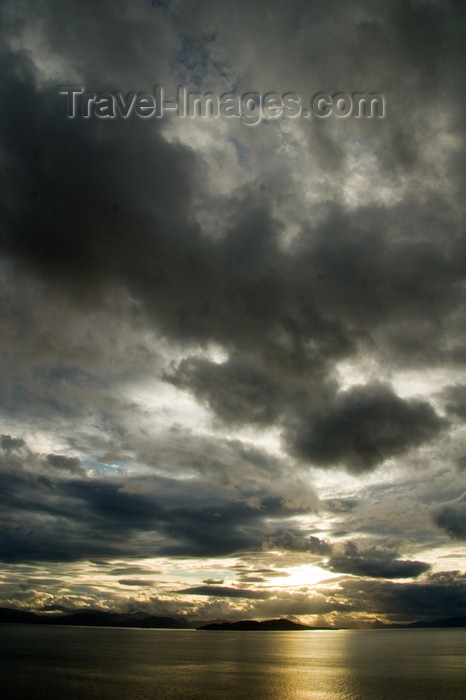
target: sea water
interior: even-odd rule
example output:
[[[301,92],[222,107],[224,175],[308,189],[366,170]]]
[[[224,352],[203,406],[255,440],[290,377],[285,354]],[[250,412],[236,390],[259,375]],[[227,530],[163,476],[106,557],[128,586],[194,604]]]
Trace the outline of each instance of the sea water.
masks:
[[[282,700],[308,698],[315,700],[449,700],[466,698],[466,629],[351,630],[282,632],[268,631],[223,631],[161,630],[90,628],[2,624],[0,628],[0,695],[3,699],[54,700],[86,700],[213,699]]]

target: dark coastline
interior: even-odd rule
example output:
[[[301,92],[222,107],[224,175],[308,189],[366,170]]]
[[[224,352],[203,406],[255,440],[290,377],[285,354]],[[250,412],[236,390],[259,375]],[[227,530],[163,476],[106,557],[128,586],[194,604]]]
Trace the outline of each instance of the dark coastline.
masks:
[[[287,619],[277,619],[273,620],[260,621],[252,620],[246,620],[235,622],[212,623],[198,627],[201,630],[242,630],[253,631],[257,630],[268,631],[303,631],[338,629],[334,627],[312,627],[293,622]]]
[[[300,624],[287,619],[280,619],[260,621],[254,620],[245,620],[234,622],[219,621],[202,624],[189,622],[183,618],[176,618],[153,616],[147,616],[143,613],[125,614],[100,611],[79,611],[71,614],[47,615],[9,608],[0,608],[0,623],[9,623],[47,625],[64,625],[94,627],[120,627],[150,629],[196,629],[204,631],[214,630],[277,631],[296,631],[335,630],[340,628],[334,627],[313,627]],[[377,621],[372,625],[372,629],[448,628],[457,628],[466,627],[466,617],[455,617],[440,620],[422,621],[417,621],[407,624],[387,624]]]

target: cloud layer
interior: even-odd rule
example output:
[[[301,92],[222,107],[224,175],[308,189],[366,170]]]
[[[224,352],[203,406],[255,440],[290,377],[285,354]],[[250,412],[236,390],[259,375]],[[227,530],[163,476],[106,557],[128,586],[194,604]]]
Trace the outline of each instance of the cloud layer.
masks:
[[[455,2],[238,2],[233,6],[206,1],[66,4],[3,1],[0,151],[4,176],[0,199],[3,227],[0,255],[2,345],[0,349],[2,439],[1,443],[3,602],[32,608],[143,607],[157,613],[219,617],[301,615],[353,621],[378,616],[393,620],[462,613],[463,559],[457,544],[465,537],[464,488],[465,345],[464,106],[464,9]],[[379,92],[387,102],[385,118],[269,119],[250,127],[239,118],[67,119],[59,86],[72,84],[97,92],[143,92],[162,84],[171,97],[179,84],[199,93],[298,93],[306,105],[316,92]],[[23,591],[21,567],[28,567],[31,595]],[[64,572],[63,565],[75,567],[75,585]]]

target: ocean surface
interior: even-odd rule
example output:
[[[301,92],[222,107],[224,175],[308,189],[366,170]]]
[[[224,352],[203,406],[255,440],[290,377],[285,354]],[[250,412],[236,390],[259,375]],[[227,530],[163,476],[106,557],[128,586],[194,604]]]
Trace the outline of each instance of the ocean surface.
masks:
[[[0,629],[0,696],[4,700],[17,699],[40,700],[86,700],[213,699],[282,700],[308,698],[315,700],[449,700],[466,698],[466,629],[354,630],[325,631],[275,632],[116,629],[17,625],[1,624]]]

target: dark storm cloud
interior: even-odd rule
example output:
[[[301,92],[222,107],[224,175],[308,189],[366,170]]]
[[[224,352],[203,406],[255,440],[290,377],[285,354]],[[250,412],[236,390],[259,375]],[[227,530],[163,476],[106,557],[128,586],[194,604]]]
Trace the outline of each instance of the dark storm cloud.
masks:
[[[445,546],[446,539],[435,525],[432,515],[433,508],[441,502],[450,501],[465,489],[462,476],[453,465],[445,468],[444,452],[440,451],[440,458],[443,468],[439,470],[431,466],[425,471],[423,459],[417,462],[417,470],[410,471],[404,478],[359,486],[357,504],[348,511],[339,512],[331,511],[332,522],[328,536],[338,541],[351,539],[365,550],[374,546],[391,551],[396,559],[406,551],[413,552],[413,541],[424,552],[433,549],[438,557],[438,548]]]
[[[456,571],[439,574],[431,574],[417,582],[404,582],[384,581],[372,578],[364,579],[338,579],[338,587],[329,587],[321,584],[314,588],[311,596],[305,593],[278,593],[276,598],[259,603],[255,607],[255,614],[273,615],[279,610],[288,615],[325,614],[333,613],[337,624],[358,625],[358,614],[371,617],[386,616],[392,622],[409,622],[415,620],[432,620],[457,616],[464,616],[466,611],[465,605],[466,581],[464,576]]]
[[[102,0],[97,7],[89,0],[83,0],[80,6],[66,5],[56,0],[49,0],[39,6],[31,0],[27,0],[18,7],[18,3],[3,0],[4,12],[3,28],[6,39],[21,38],[24,28],[33,28],[36,34],[47,46],[52,55],[61,59],[55,67],[60,85],[75,76],[89,87],[102,91],[112,87],[126,91],[138,88],[147,89],[147,81],[154,80],[154,66],[157,70],[157,77],[163,80],[170,75],[167,56],[178,47],[179,40],[163,13],[155,16],[145,2],[136,5],[125,2],[117,4],[112,0]]]
[[[138,444],[141,461],[157,466],[158,463],[167,463],[187,472],[201,474],[212,482],[234,486],[240,484],[244,489],[248,483],[270,482],[271,479],[279,479],[283,466],[279,459],[241,440],[212,439],[192,434],[174,427],[161,438]]]
[[[2,249],[60,284],[72,285],[76,294],[94,304],[102,286],[114,279],[125,281],[135,263],[139,269],[146,244],[153,254],[152,267],[140,272],[155,283],[154,293],[161,274],[160,263],[181,233],[180,225],[186,237],[183,254],[188,256],[191,243],[196,247],[196,234],[181,215],[189,198],[188,169],[193,167],[193,154],[187,149],[166,144],[153,128],[136,129],[127,123],[113,122],[108,133],[104,134],[96,123],[89,130],[84,122],[76,122],[59,115],[56,88],[48,87],[39,92],[34,87],[31,67],[24,57],[3,56],[4,70],[8,78],[4,95],[4,116],[1,138],[6,145],[6,174],[11,183],[16,182],[16,192],[10,191],[9,199],[2,202],[7,226]],[[15,200],[29,203],[19,211],[14,206]],[[125,173],[139,173],[132,185]],[[146,146],[150,137],[151,147]]]
[[[275,535],[267,539],[263,545],[263,549],[278,549],[293,552],[307,552],[314,555],[324,556],[332,553],[332,547],[330,543],[323,539],[313,536],[305,536],[301,533],[288,530],[284,530],[279,534]]]
[[[239,577],[241,582],[244,583],[248,584],[255,583],[264,583],[268,580],[263,577],[259,576],[243,576]]]
[[[305,591],[289,591],[285,590],[277,591],[270,598],[251,605],[246,614],[242,612],[242,617],[261,617],[268,618],[282,616],[287,617],[291,616],[312,615],[343,614],[351,612],[351,605],[340,592],[324,590],[322,595],[320,590],[313,591],[312,595]]]
[[[455,384],[457,385],[448,387],[443,391],[443,395],[447,402],[446,407],[447,412],[456,416],[462,419],[466,419],[466,385]]]
[[[293,510],[284,497],[276,495],[264,479],[258,480],[254,487],[246,482],[233,488],[227,483],[196,475],[185,480],[157,475],[134,475],[113,471],[110,476],[89,478],[75,469],[76,459],[55,455],[43,457],[31,451],[23,440],[6,436],[0,475],[3,508],[2,513],[2,555],[6,561],[68,561],[95,557],[194,556],[219,556],[241,551],[260,550],[264,539],[272,532],[271,521],[283,521],[302,509]],[[212,451],[220,458],[222,447],[213,440],[205,444],[206,456]],[[223,454],[233,470],[240,443],[235,441],[235,452]],[[253,453],[256,463],[260,457],[260,452],[254,449]],[[244,447],[243,456],[249,453]]]
[[[57,469],[62,469],[68,471],[80,473],[82,469],[81,463],[79,459],[61,455],[49,454],[45,457],[48,464]]]
[[[187,2],[18,2],[4,0],[0,142],[3,177],[0,205],[4,231],[0,245],[3,306],[0,363],[5,418],[22,429],[3,429],[48,445],[40,455],[15,436],[2,438],[2,552],[10,561],[53,561],[154,556],[216,556],[276,547],[300,557],[329,557],[331,570],[363,578],[339,580],[343,588],[315,598],[304,593],[250,602],[265,615],[364,612],[439,617],[464,608],[464,578],[426,576],[415,584],[380,581],[424,574],[428,564],[404,558],[393,549],[347,551],[299,530],[292,516],[316,510],[317,497],[291,456],[310,466],[346,468],[354,479],[395,457],[400,476],[396,494],[384,483],[376,494],[367,490],[326,491],[326,503],[339,533],[366,532],[425,543],[430,503],[419,480],[402,482],[401,469],[424,447],[425,472],[440,491],[431,519],[453,538],[465,537],[463,500],[448,492],[429,446],[447,424],[429,402],[430,387],[414,399],[397,394],[396,375],[407,370],[444,371],[450,376],[464,368],[465,174],[464,6],[456,2],[239,1],[235,3]],[[273,121],[255,127],[199,121],[66,119],[58,85],[72,82],[96,91],[151,90],[155,83],[222,91],[299,91],[305,100],[316,91],[381,91],[387,100],[385,119]],[[206,405],[218,426],[269,428],[281,431],[286,460],[278,460],[245,443],[194,435],[181,427],[157,436],[158,419],[171,420],[170,406],[146,409],[127,398],[128,387],[148,385],[156,374]],[[460,383],[443,394],[452,432],[465,414],[464,386]],[[156,361],[158,340],[170,357],[163,365]],[[245,581],[261,578],[260,570],[244,569]],[[121,581],[137,581],[137,570],[120,573]],[[393,505],[409,485],[411,502]],[[212,345],[227,358],[221,363],[212,362]],[[347,377],[341,362],[351,362]]]
[[[425,359],[420,352],[425,334],[431,334],[447,321],[448,332],[454,332],[456,324],[448,324],[448,318],[465,298],[457,293],[456,282],[463,278],[464,242],[447,201],[433,194],[433,200],[427,209],[413,196],[391,206],[361,206],[349,213],[340,204],[329,207],[324,222],[317,227],[309,227],[307,235],[296,240],[297,274],[303,288],[315,299],[318,311],[327,317],[340,319],[360,333],[367,332],[381,334],[393,352],[406,362],[411,354],[415,354],[417,362],[429,361],[437,355],[448,360],[448,355],[434,336],[432,348],[425,348]],[[410,334],[408,323],[412,325]],[[407,334],[404,344],[402,338]]]
[[[462,457],[457,460],[457,468],[459,472],[461,472],[466,471],[466,457]]]
[[[259,582],[257,583],[267,582],[268,579],[276,577],[286,577],[290,575],[288,572],[273,569],[261,568],[249,568],[241,565],[237,565],[231,568],[236,572],[235,577],[240,583],[246,583]]]
[[[2,435],[0,439],[0,443],[3,450],[8,453],[13,450],[18,450],[25,447],[25,441],[19,438],[13,438],[9,435]]]
[[[334,544],[326,540],[314,536],[306,537],[301,533],[284,530],[281,534],[270,537],[263,543],[263,548],[268,550],[277,549],[292,552],[304,552],[321,557],[328,557],[320,565],[336,573],[344,573],[362,577],[395,579],[417,577],[430,569],[429,565],[423,562],[399,559],[395,551],[373,546],[360,546],[351,540],[346,543],[343,550],[341,544]]]
[[[177,591],[178,593],[196,595],[218,597],[236,598],[263,599],[270,597],[270,593],[265,591],[216,586],[198,586]]]
[[[53,473],[68,472],[84,476],[85,472],[79,459],[58,454],[52,454],[42,455],[32,452],[24,440],[20,438],[14,438],[9,435],[1,435],[0,440],[0,474],[10,474],[14,478],[23,478],[34,481],[49,477],[53,478]]]
[[[322,222],[308,224],[286,252],[278,241],[284,225],[272,213],[273,202],[266,192],[235,192],[227,206],[228,216],[216,241],[204,235],[193,217],[193,197],[202,195],[204,164],[190,148],[165,141],[157,124],[144,122],[66,120],[60,112],[55,88],[35,85],[32,66],[25,56],[8,54],[3,58],[7,77],[2,138],[5,144],[7,183],[3,206],[6,219],[5,253],[52,283],[69,288],[74,299],[92,306],[100,303],[107,285],[121,283],[142,302],[157,324],[172,337],[182,341],[217,342],[236,352],[234,359],[220,366],[201,359],[185,360],[168,378],[177,385],[191,390],[225,421],[273,424],[286,414],[285,444],[300,456],[322,466],[340,464],[355,472],[362,472],[436,435],[441,423],[428,403],[401,400],[389,389],[371,384],[339,395],[330,408],[326,376],[336,361],[354,353],[360,338],[372,331],[382,334],[397,353],[407,353],[406,341],[398,341],[397,325],[413,320],[429,335],[438,327],[439,316],[459,303],[455,286],[461,272],[460,255],[438,258],[439,243],[434,243],[447,204],[437,201],[435,218],[420,212],[415,225],[423,228],[414,240],[399,235],[391,242],[392,229],[403,230],[403,219],[414,214],[405,204],[393,206],[388,216],[381,208],[362,208],[346,213],[340,205],[330,206]],[[454,236],[454,226],[444,226],[443,239]],[[296,428],[296,413],[310,416]]]
[[[290,393],[271,372],[256,364],[251,359],[235,358],[221,364],[214,363],[202,358],[189,358],[182,361],[174,372],[165,376],[176,386],[188,389],[200,398],[206,400],[216,415],[226,422],[269,424],[276,422],[291,400]]]
[[[420,561],[400,560],[382,556],[375,556],[371,558],[370,555],[365,554],[364,556],[332,556],[329,561],[328,568],[332,571],[338,573],[346,573],[361,577],[394,579],[403,578],[415,578],[426,572],[430,569],[430,565]]]
[[[326,508],[333,513],[346,513],[352,510],[357,507],[358,503],[358,499],[340,498],[330,498],[321,500],[321,505]]]
[[[431,206],[408,201],[389,207],[361,207],[350,213],[338,204],[329,208],[322,224],[309,223],[294,247],[295,254],[287,255],[276,244],[281,226],[271,213],[272,202],[266,192],[232,197],[226,209],[229,215],[219,246],[207,243],[192,220],[192,194],[202,189],[203,165],[190,149],[165,141],[156,123],[98,123],[70,122],[60,115],[54,89],[34,86],[25,57],[7,55],[3,140],[8,141],[6,173],[16,185],[8,190],[6,252],[63,284],[79,284],[85,267],[87,284],[78,293],[93,295],[110,279],[120,280],[148,305],[157,320],[173,334],[184,338],[213,339],[242,348],[250,348],[283,366],[316,370],[325,360],[343,356],[354,351],[354,333],[391,321],[396,308],[399,323],[416,317],[420,330],[425,322],[430,333],[442,312],[458,303],[455,288],[464,254],[453,256],[456,233],[453,223],[448,223],[447,203],[439,196]],[[457,47],[446,39],[452,30],[446,13],[437,7],[402,9],[393,3],[384,13],[390,22],[384,28],[365,2],[346,17],[367,37],[349,65],[339,59],[355,50],[356,43],[348,34],[337,57],[325,52],[310,66],[340,79],[364,68],[370,73],[372,53],[380,51],[379,35],[392,50],[393,62],[386,62],[384,79],[399,80],[401,62],[418,77],[433,80],[432,65],[443,60],[437,42],[426,54],[418,26],[435,27],[440,46]],[[114,45],[124,31],[131,47],[141,31],[143,45],[150,39],[137,13],[133,23],[109,2],[88,17],[51,2],[41,22],[58,55],[77,57],[75,43],[79,28],[96,27],[104,15],[112,30],[91,48],[102,60],[93,60],[94,75],[116,79],[128,79]],[[328,33],[340,38],[345,25],[341,17],[332,27],[323,8],[295,2],[285,13],[270,11],[267,28],[272,35],[296,24],[322,23]],[[166,15],[158,10],[146,18],[160,37],[166,31]],[[200,3],[198,19],[192,25],[193,35],[206,23],[209,4]],[[164,64],[176,47],[167,43],[153,70]],[[415,224],[415,235],[390,237],[393,228],[400,231]],[[389,335],[398,352],[407,352],[393,327]],[[192,8],[179,12],[178,23],[192,22]],[[405,20],[413,29],[406,53]],[[241,4],[239,12],[255,15],[257,11]],[[67,26],[66,39],[53,28]],[[241,65],[241,57],[233,52],[229,59]],[[318,43],[304,52],[318,55]],[[92,62],[80,51],[80,63]],[[234,52],[224,37],[224,50]],[[11,203],[22,201],[21,212]]]
[[[345,463],[350,471],[357,473],[369,470],[389,457],[397,455],[434,437],[442,426],[442,421],[436,414],[431,405],[424,401],[400,399],[389,386],[378,384],[358,386],[338,395],[328,414],[305,423],[298,429],[294,442],[294,448],[299,455],[322,465]]]
[[[465,615],[465,600],[466,584],[465,577],[456,571],[439,574],[431,574],[417,582],[394,582],[371,578],[363,579],[337,579],[338,586],[329,587],[324,584],[313,587],[312,594],[301,591],[297,592],[277,591],[270,599],[252,604],[249,613],[249,617],[285,615],[331,615],[336,625],[360,626],[360,615],[372,622],[379,616],[385,616],[392,622],[410,622],[414,620],[430,620]]]
[[[355,387],[332,398],[330,386],[320,388],[320,403],[329,403],[322,415],[315,410],[316,396],[302,388],[295,387],[289,382],[281,385],[261,368],[235,361],[218,364],[202,359],[192,358],[181,363],[176,372],[168,377],[175,385],[188,388],[201,398],[206,398],[211,409],[225,422],[256,423],[275,423],[283,413],[290,426],[284,433],[286,442],[296,454],[319,465],[335,465],[342,464],[355,473],[369,470],[389,457],[397,455],[436,436],[444,423],[428,402],[400,399],[389,386],[378,384]],[[301,424],[296,429],[292,427],[298,420]],[[310,417],[305,420],[306,412]]]
[[[4,60],[9,80],[5,87],[5,111],[1,137],[7,145],[6,173],[11,188],[2,201],[6,222],[4,252],[52,282],[69,288],[79,303],[98,304],[105,286],[119,281],[146,304],[152,316],[174,337],[205,342],[211,340],[260,351],[275,366],[282,362],[291,368],[322,365],[325,356],[339,356],[350,348],[341,323],[322,319],[314,309],[311,301],[299,302],[300,289],[292,290],[285,277],[277,236],[280,227],[270,213],[271,202],[243,195],[234,206],[223,239],[217,244],[203,237],[190,212],[193,189],[190,173],[203,174],[202,162],[189,148],[165,142],[153,124],[115,121],[110,124],[66,120],[58,109],[56,89],[47,86],[37,91],[26,58],[7,56]],[[311,337],[319,352],[305,350]],[[12,203],[20,201],[28,204],[19,208]],[[33,113],[35,119],[29,123],[27,115]]]
[[[451,537],[462,540],[466,539],[466,492],[457,498],[448,502],[442,503],[436,506],[432,510],[432,516],[435,524],[446,531]]]
[[[204,479],[213,488],[217,488],[224,493],[234,502],[243,502],[249,507],[258,509],[263,508],[274,510],[284,519],[288,518],[299,512],[315,512],[318,508],[318,498],[314,488],[306,476],[292,464],[241,440],[228,440],[219,437],[213,438],[194,434],[173,426],[168,432],[154,439],[146,436],[134,441],[140,463],[149,465],[156,470],[162,468],[164,473],[179,474],[187,479],[194,477]]]
[[[120,576],[125,575],[127,576],[139,574],[139,575],[158,574],[162,572],[158,570],[154,570],[148,567],[135,565],[127,565],[122,567],[118,567],[110,570],[108,573],[113,576]],[[101,565],[101,562],[98,563]]]
[[[443,573],[431,574],[421,581],[415,582],[396,582],[373,580],[345,580],[338,582],[342,597],[351,600],[354,611],[364,612],[377,615],[387,614],[392,620],[403,621],[435,619],[466,615],[466,580],[465,576],[456,571]],[[324,590],[320,588],[320,592],[325,594]]]
[[[163,488],[174,484],[155,481],[150,485],[158,490],[159,496],[121,493],[123,482],[110,484],[96,479],[91,482],[70,482],[54,485],[41,480],[40,485],[29,488],[21,481],[11,478],[3,482],[4,494],[8,499],[4,509],[4,554],[10,561],[18,558],[61,560],[88,558],[94,556],[153,556],[158,555],[215,556],[260,546],[262,526],[261,517],[257,512],[240,505],[223,502],[221,495],[214,493],[201,499],[201,492],[205,495],[205,483],[192,484],[189,495],[182,487],[176,503],[169,505]],[[78,512],[85,515],[84,522],[79,519]],[[57,528],[61,538],[56,538]]]

